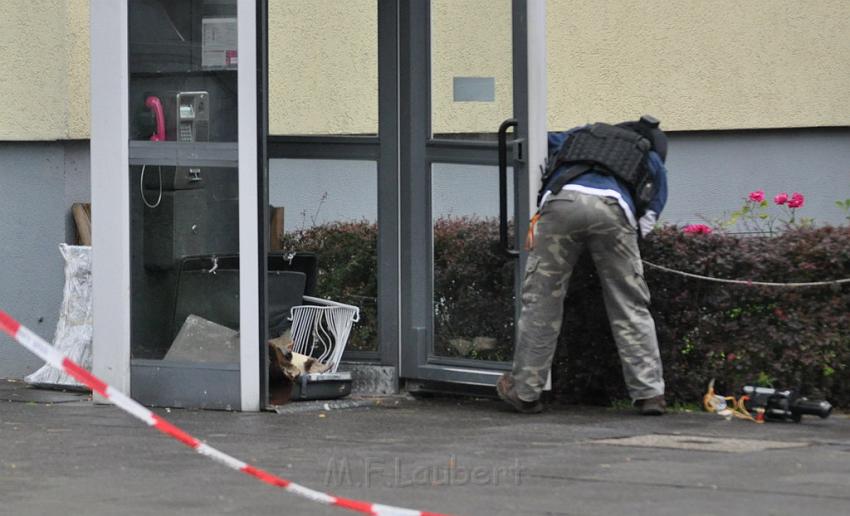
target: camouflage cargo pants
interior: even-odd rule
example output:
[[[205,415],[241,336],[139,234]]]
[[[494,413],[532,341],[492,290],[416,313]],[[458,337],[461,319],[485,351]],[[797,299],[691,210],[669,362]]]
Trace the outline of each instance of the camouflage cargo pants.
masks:
[[[618,350],[626,385],[633,400],[650,398],[664,393],[662,370],[654,322],[648,309],[650,295],[643,276],[643,268],[637,244],[637,234],[615,199],[566,190],[553,197],[545,204],[537,224],[533,250],[529,253],[522,290],[522,306],[514,358],[513,373],[518,396],[524,401],[535,401],[543,388],[555,352],[563,316],[563,303],[575,264],[585,247],[589,249],[600,279],[606,309]]]

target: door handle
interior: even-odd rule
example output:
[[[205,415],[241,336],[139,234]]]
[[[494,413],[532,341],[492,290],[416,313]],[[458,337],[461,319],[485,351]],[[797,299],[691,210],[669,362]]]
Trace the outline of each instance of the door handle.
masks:
[[[519,122],[515,119],[506,119],[500,126],[498,130],[498,149],[499,171],[499,230],[500,246],[502,250],[508,257],[515,258],[519,257],[519,251],[511,248],[508,241],[507,185],[507,130],[512,127],[516,127]]]

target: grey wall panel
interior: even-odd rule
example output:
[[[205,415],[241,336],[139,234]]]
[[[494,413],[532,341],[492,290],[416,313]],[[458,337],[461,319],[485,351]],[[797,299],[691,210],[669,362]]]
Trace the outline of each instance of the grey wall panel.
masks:
[[[845,214],[835,206],[835,201],[850,198],[850,129],[803,130],[671,134],[668,160],[670,197],[662,218],[663,222],[682,225],[720,218],[739,208],[749,191],[763,189],[771,199],[777,193],[798,191],[806,196],[806,205],[798,211],[798,216],[813,217],[818,224],[842,224]],[[376,220],[374,171],[372,163],[328,160],[271,160],[271,203],[286,206],[286,231],[310,226],[314,215],[318,224],[334,220]],[[436,164],[432,192],[435,213],[457,216],[498,216],[498,181],[495,167],[481,167],[451,164]],[[771,201],[771,213],[781,214]],[[326,192],[328,197],[323,204],[320,199]],[[296,184],[287,183],[287,179],[295,179]]]
[[[63,143],[0,143],[0,240],[0,307],[28,327],[48,340],[52,340],[58,318],[64,283],[63,262],[57,246],[65,241],[67,211],[64,170],[66,162]],[[43,364],[33,355],[6,337],[0,335],[0,378],[21,378]]]
[[[741,208],[744,197],[751,191],[763,188],[770,201],[772,213],[781,214],[772,203],[772,197],[779,192],[799,192],[805,195],[806,203],[798,212],[798,216],[813,217],[818,224],[842,224],[845,214],[835,206],[835,201],[850,198],[850,129],[803,129],[799,130],[671,134],[668,158],[670,197],[662,220],[673,224],[702,223],[700,215],[711,220]]]
[[[287,159],[272,159],[269,166],[269,202],[274,206],[285,208],[284,226],[287,232],[335,221],[377,221],[377,163],[369,161]]]
[[[76,236],[76,229],[70,209],[73,203],[89,203],[91,198],[90,161],[90,147],[89,140],[64,142],[65,160],[64,164],[65,186],[64,204],[68,210],[65,220],[65,233],[67,242],[74,243]]]
[[[275,159],[270,161],[270,204],[285,207],[285,231],[291,231],[334,221],[355,221],[366,220],[372,222],[377,221],[377,188],[375,163],[364,161]],[[435,171],[432,183],[433,210],[435,215],[498,217],[498,169],[494,166],[486,166],[442,163],[433,165]]]

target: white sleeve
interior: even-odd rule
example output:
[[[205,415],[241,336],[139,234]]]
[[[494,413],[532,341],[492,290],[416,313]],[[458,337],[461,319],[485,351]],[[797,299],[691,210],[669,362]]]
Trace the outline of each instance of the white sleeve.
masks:
[[[657,219],[657,213],[653,211],[649,210],[639,219],[639,225],[640,231],[642,236],[646,236],[654,229]]]

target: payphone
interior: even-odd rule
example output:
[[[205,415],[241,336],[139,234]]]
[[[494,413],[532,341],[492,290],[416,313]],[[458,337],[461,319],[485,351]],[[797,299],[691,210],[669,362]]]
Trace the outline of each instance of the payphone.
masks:
[[[189,91],[176,93],[176,108],[175,117],[177,129],[176,140],[182,142],[190,142],[209,141],[209,126],[208,93],[204,91]]]
[[[137,125],[140,136],[156,142],[163,141],[175,141],[183,143],[208,142],[210,138],[210,110],[209,93],[205,91],[183,91],[170,93],[160,96],[151,94],[146,97],[144,104],[148,111],[137,116],[138,121]],[[151,189],[180,190],[201,187],[202,172],[200,167],[175,166],[177,167],[160,167],[157,176],[144,176],[143,183],[144,188]]]

